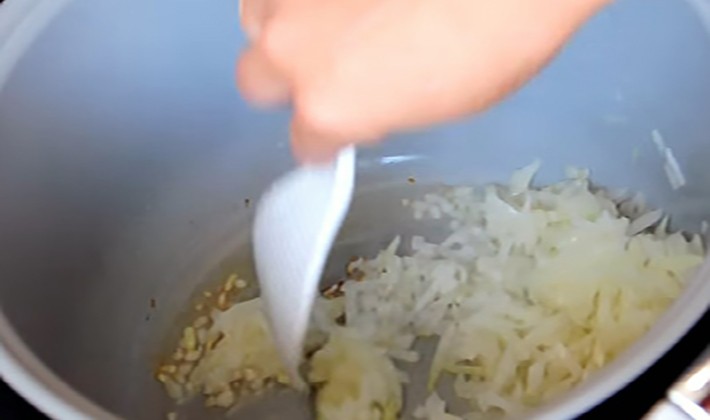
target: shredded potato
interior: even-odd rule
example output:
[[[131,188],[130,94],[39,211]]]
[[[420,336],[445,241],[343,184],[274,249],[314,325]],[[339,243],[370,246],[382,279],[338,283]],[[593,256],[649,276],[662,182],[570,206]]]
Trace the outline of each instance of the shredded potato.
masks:
[[[386,355],[367,342],[348,334],[346,329],[338,329],[332,333],[326,345],[313,356],[308,380],[318,387],[316,406],[319,419],[366,420],[374,419],[395,420],[402,406],[401,386],[397,372],[392,362]]]
[[[362,281],[344,284],[347,327],[355,329],[378,345],[399,351],[409,348],[416,337],[439,335],[439,343],[431,365],[429,385],[433,392],[442,375],[453,375],[455,395],[468,401],[471,411],[467,417],[491,418],[513,415],[568,390],[613,359],[645,333],[682,290],[686,279],[702,260],[704,253],[699,236],[688,240],[680,233],[668,234],[664,225],[650,231],[658,222],[667,223],[660,211],[645,211],[638,197],[628,200],[590,189],[587,170],[569,169],[567,181],[537,190],[528,187],[540,162],[536,162],[514,174],[509,187],[491,185],[481,189],[453,188],[411,203],[417,217],[451,218],[452,234],[441,243],[429,243],[423,238],[413,238],[411,256],[398,256],[399,239],[372,260],[357,260],[352,266],[364,274]],[[417,413],[424,419],[450,418],[436,399],[427,401]],[[634,208],[630,219],[619,208]]]
[[[397,363],[429,363],[429,396],[413,414],[419,419],[439,420],[500,418],[518,414],[568,390],[608,363],[644,334],[684,288],[685,282],[701,262],[705,251],[700,237],[667,232],[668,218],[659,210],[647,210],[640,196],[629,196],[590,188],[588,171],[570,168],[564,181],[538,190],[529,186],[540,164],[536,162],[514,173],[508,186],[455,187],[408,202],[416,218],[440,219],[450,224],[449,236],[440,243],[428,242],[424,237],[412,236],[410,255],[398,254],[402,239],[398,237],[374,258],[351,261],[347,271],[354,277],[316,301],[308,349],[318,349],[307,363],[308,379],[316,391],[316,410],[320,420],[393,420],[401,414],[406,376],[395,367]],[[255,371],[260,382],[285,378],[257,300],[239,304],[215,317],[209,332],[223,337],[213,350],[207,351],[189,378],[197,387],[215,397],[228,386],[234,371],[242,378],[246,368]],[[454,395],[465,401],[469,412],[451,413],[436,389],[444,376],[452,379]],[[413,349],[416,340],[428,337],[438,340],[432,358],[424,358]]]

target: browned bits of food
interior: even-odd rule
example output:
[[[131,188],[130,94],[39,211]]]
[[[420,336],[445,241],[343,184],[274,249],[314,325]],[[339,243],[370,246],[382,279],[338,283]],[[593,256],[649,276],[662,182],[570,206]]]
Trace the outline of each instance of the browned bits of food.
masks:
[[[173,374],[177,372],[178,370],[177,366],[168,364],[169,365],[163,365],[161,368],[162,371],[166,373]]]
[[[206,346],[207,346],[208,350],[211,350],[215,348],[220,341],[224,338],[224,334],[220,333],[215,336],[211,338],[208,338]]]
[[[150,308],[156,308],[157,304],[157,303],[156,299],[152,298],[151,298],[149,302]]]
[[[218,295],[217,302],[217,308],[222,311],[225,311],[231,306],[228,301],[228,297],[226,292],[223,292]]]
[[[281,373],[277,375],[276,380],[279,384],[285,385],[289,385],[290,383],[290,379],[288,375]]]
[[[357,266],[363,261],[362,257],[355,256],[351,256],[348,261],[348,262],[345,266],[345,270],[347,279],[361,279],[364,274],[359,270]]]
[[[241,396],[259,394],[266,388],[273,386],[277,383],[288,384],[288,378],[284,377],[268,380],[255,367],[247,368],[234,372],[230,381],[225,382],[222,386],[209,388],[194,376],[200,374],[197,368],[205,357],[214,350],[225,337],[224,333],[213,328],[217,319],[218,314],[228,310],[234,306],[241,294],[250,284],[233,272],[214,289],[203,291],[200,300],[195,305],[194,317],[182,331],[176,347],[157,369],[155,377],[164,387],[167,394],[179,404],[185,402],[191,397],[200,393],[205,395],[205,406],[228,408],[237,403]],[[177,414],[173,412],[168,414],[168,418],[176,418]]]
[[[365,272],[363,271],[358,267],[355,265],[361,260],[358,260],[354,262],[349,264],[347,268],[346,272],[348,279],[352,279],[357,281],[361,281],[364,277],[365,276]]]
[[[175,350],[172,357],[174,361],[178,362],[182,360],[183,360],[184,356],[185,356],[184,352],[182,348],[179,348]]]
[[[222,289],[224,292],[228,292],[232,290],[236,287],[236,283],[238,278],[236,274],[233,274],[228,277],[223,286]]]
[[[188,362],[197,362],[200,358],[202,354],[201,348],[197,348],[195,349],[190,351],[185,355],[184,360]]]
[[[203,315],[198,317],[192,322],[193,327],[198,329],[207,326],[210,322],[208,317]]]
[[[245,280],[240,278],[237,274],[234,273],[229,275],[216,293],[217,298],[215,307],[221,311],[226,311],[232,306],[234,299],[240,292],[247,288],[248,284]]]
[[[195,349],[197,345],[197,338],[195,329],[190,326],[184,329],[180,343],[180,345],[183,349],[187,351],[191,351]]]
[[[407,182],[410,184],[414,184],[416,183],[416,179],[412,176],[411,176],[407,178]]]
[[[321,292],[322,296],[328,299],[333,299],[339,297],[343,295],[342,288],[344,284],[344,281],[340,281],[326,288]]]

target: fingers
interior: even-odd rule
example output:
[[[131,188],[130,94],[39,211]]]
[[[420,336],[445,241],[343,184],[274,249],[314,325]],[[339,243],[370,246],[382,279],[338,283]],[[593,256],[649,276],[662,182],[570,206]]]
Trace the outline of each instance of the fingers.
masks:
[[[247,100],[261,106],[272,106],[280,104],[288,100],[289,92],[289,85],[281,73],[266,55],[259,49],[252,45],[240,58],[237,65],[236,77],[238,86]],[[258,39],[274,5],[277,0],[240,0],[239,7],[240,23],[252,43]]]
[[[344,132],[316,125],[314,121],[297,109],[291,125],[291,145],[294,156],[298,162],[312,164],[325,163],[331,161],[341,149],[353,144],[364,146],[377,143],[382,139],[382,135],[366,134],[348,131]]]
[[[247,100],[261,106],[272,106],[281,104],[289,100],[289,83],[277,68],[261,50],[253,47],[252,47],[239,58],[236,77],[238,87]]]
[[[302,118],[295,116],[292,121],[291,130],[291,145],[294,156],[300,163],[318,164],[328,162],[332,160],[340,149],[349,143],[347,140],[331,134],[330,135],[317,131]]]
[[[268,16],[271,0],[239,0],[239,16],[241,25],[250,40],[256,39],[259,35],[264,22]]]
[[[323,28],[322,22],[330,22],[333,27],[328,26],[328,32],[337,32],[337,21],[344,20],[343,16],[332,17],[333,13],[340,12],[340,8],[326,8],[315,15],[307,11],[308,0],[240,0],[240,20],[252,44],[239,59],[236,72],[237,86],[246,100],[257,105],[272,106],[291,101],[295,110],[292,125],[292,149],[296,159],[302,163],[322,163],[331,160],[341,148],[354,143],[362,144],[374,141],[378,136],[372,136],[373,128],[368,124],[360,124],[358,107],[351,104],[353,89],[346,86],[334,86],[332,78],[323,73],[321,63],[330,56],[322,54],[332,48],[330,38],[326,37],[322,30],[316,31],[312,28]]]

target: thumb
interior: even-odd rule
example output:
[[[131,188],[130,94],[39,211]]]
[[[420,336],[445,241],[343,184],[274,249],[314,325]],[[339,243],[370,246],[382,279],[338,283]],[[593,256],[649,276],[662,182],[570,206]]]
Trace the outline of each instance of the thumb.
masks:
[[[344,138],[332,135],[325,134],[314,129],[301,118],[295,116],[291,124],[291,145],[294,156],[299,163],[304,164],[316,164],[327,163],[334,159],[339,150],[352,143]]]
[[[334,159],[340,150],[351,145],[364,146],[369,146],[380,142],[383,137],[379,136],[360,137],[356,139],[325,133],[315,129],[301,118],[294,117],[291,127],[291,145],[293,154],[297,161],[303,164],[312,164],[327,163]]]

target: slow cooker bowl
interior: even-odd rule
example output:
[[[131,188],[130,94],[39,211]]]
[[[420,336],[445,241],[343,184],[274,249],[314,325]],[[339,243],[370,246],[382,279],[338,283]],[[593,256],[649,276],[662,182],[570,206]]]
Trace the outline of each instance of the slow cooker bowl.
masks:
[[[246,42],[237,25],[236,0],[174,1],[7,0],[0,10],[0,374],[24,396],[54,417],[121,418],[147,419],[160,417],[172,407],[151,375],[158,357],[193,293],[228,267],[249,262],[248,230],[254,201],[268,183],[293,165],[288,148],[288,111],[260,112],[243,103],[233,86],[234,58]],[[339,255],[371,252],[396,234],[417,229],[399,222],[397,194],[382,193],[399,184],[405,192],[408,177],[416,177],[417,184],[478,183],[505,180],[512,170],[539,158],[544,164],[537,181],[544,183],[559,179],[566,164],[590,168],[596,183],[643,192],[650,203],[670,211],[674,228],[697,231],[710,214],[710,5],[704,0],[620,0],[594,18],[548,68],[523,90],[490,111],[473,118],[419,132],[401,135],[378,147],[359,151],[357,196],[331,267],[340,267]],[[537,412],[540,418],[566,418],[589,408],[634,378],[674,343],[708,307],[710,284],[703,269],[680,298],[642,340],[588,382]],[[670,185],[650,132],[661,132],[688,181],[676,191]],[[280,418],[278,405],[249,418]]]

